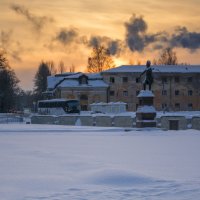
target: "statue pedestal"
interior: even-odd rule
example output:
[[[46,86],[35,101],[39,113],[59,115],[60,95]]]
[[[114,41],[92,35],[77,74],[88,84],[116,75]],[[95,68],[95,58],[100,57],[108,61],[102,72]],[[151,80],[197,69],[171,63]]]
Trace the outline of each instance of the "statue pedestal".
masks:
[[[156,127],[156,121],[155,119],[156,115],[156,111],[153,105],[154,93],[153,95],[152,91],[146,90],[141,90],[138,96],[137,96],[139,100],[139,105],[136,112],[136,126],[137,128],[152,127]]]

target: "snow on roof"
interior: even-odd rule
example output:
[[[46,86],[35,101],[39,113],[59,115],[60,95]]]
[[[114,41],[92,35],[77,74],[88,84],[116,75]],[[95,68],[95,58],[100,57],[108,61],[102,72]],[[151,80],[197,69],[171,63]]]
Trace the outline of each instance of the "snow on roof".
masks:
[[[100,103],[93,103],[89,105],[125,105],[128,103],[120,102],[111,102],[107,103],[103,102],[98,102]]]
[[[61,77],[49,76],[47,78],[47,88],[50,89],[54,89],[55,85],[59,83],[60,81],[64,79],[64,78],[60,76]]]
[[[200,73],[200,65],[152,65],[153,72],[158,73]],[[104,71],[101,73],[117,73],[121,72],[130,73],[140,73],[144,71],[146,67],[145,65],[124,65]]]
[[[88,79],[103,79],[103,77],[99,74],[101,73],[86,73],[78,72],[78,73],[71,75],[67,76],[66,79],[74,79],[79,78],[79,77],[84,75],[88,77]]]
[[[74,80],[66,79],[62,81],[59,85],[61,87],[108,87],[108,83],[107,85],[103,80],[88,80],[88,84],[79,84],[79,81],[78,80]]]
[[[64,72],[66,73],[57,74],[54,76],[59,77],[60,76],[64,77],[78,73],[76,72]]]
[[[153,95],[152,91],[148,90],[141,90],[137,97],[154,97],[154,93]]]
[[[89,79],[102,79],[103,78],[100,73],[90,73],[92,74],[89,73],[87,74],[85,75],[87,75]]]
[[[60,101],[58,102],[66,101],[66,99],[61,98],[59,99],[54,99],[42,100],[37,101],[39,102],[56,102]]]
[[[103,78],[100,74],[100,73],[85,74],[81,72],[76,72],[78,73],[68,73],[58,74],[54,76],[49,76],[47,77],[48,89],[50,90],[55,88],[57,84],[62,87],[74,87],[78,86],[80,87],[78,80],[79,78],[80,77],[84,75],[88,76],[88,83],[87,87],[108,87],[108,86],[105,82],[104,84]],[[59,83],[60,81],[60,85]],[[86,86],[85,84],[84,86]]]
[[[66,77],[64,78],[67,79],[76,79],[85,74],[81,73],[83,72],[79,72],[74,74],[73,74]]]
[[[145,105],[146,106],[139,106],[137,110],[137,113],[155,113],[156,111],[154,107],[153,106],[149,106]]]

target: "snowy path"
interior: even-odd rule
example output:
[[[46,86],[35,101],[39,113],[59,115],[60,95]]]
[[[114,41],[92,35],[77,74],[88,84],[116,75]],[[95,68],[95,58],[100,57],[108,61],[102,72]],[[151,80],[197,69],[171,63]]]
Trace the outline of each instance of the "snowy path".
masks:
[[[95,199],[113,199],[117,200],[126,199],[150,199],[154,200],[159,199],[177,199],[181,200],[195,199],[199,199],[200,193],[200,131],[191,130],[183,131],[170,131],[148,130],[137,131],[135,130],[127,132],[120,128],[77,127],[73,127],[46,125],[18,125],[0,125],[0,199],[7,200],[36,200],[40,199],[49,200],[63,200],[68,199],[72,200]]]

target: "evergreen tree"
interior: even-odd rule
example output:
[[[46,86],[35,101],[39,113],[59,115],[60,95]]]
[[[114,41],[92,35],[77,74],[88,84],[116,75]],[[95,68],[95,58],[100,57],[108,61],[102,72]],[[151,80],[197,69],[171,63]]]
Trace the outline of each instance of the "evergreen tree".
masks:
[[[39,66],[38,71],[36,73],[34,83],[34,92],[36,102],[37,100],[42,99],[42,93],[46,91],[47,87],[47,77],[51,75],[51,74],[48,64],[42,61]]]
[[[16,103],[16,98],[17,94],[19,91],[19,87],[18,85],[19,81],[16,76],[14,71],[10,68],[8,61],[6,58],[6,55],[4,51],[0,51],[0,112],[9,112],[15,109]]]
[[[87,71],[90,72],[95,73],[115,67],[114,62],[108,50],[103,46],[96,46],[98,47],[94,47],[93,50],[91,57],[88,58],[88,62]]]

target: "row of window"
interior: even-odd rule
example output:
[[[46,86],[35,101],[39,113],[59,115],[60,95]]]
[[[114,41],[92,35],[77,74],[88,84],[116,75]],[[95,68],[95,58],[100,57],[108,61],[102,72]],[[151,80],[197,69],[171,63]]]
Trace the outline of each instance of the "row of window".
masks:
[[[165,110],[167,110],[168,107],[166,103],[163,103],[162,105],[162,109]],[[180,103],[175,103],[174,105],[175,109],[180,109]],[[188,103],[187,105],[188,109],[192,109],[193,108],[193,104],[192,103]]]
[[[128,83],[128,77],[122,77],[122,82],[124,83]],[[110,83],[115,83],[115,77],[110,77]],[[139,81],[139,78],[136,78],[136,83],[140,82]]]
[[[167,77],[162,77],[161,79],[162,83],[167,83],[168,81]],[[122,82],[124,83],[128,83],[128,77],[122,77]],[[174,77],[174,81],[175,83],[179,83],[180,81],[180,77]],[[193,82],[193,77],[188,77],[187,80],[188,84],[189,83]],[[110,77],[110,83],[115,83],[115,77]],[[140,79],[138,78],[135,79],[137,84],[138,83],[140,82]]]
[[[176,96],[180,95],[180,91],[179,90],[175,90],[174,92],[175,96]],[[188,96],[192,96],[193,94],[193,90],[188,90]],[[167,90],[162,90],[162,95],[165,96],[167,95]]]
[[[167,83],[168,81],[167,77],[162,77],[161,81],[162,79],[162,83]],[[174,81],[175,83],[179,83],[180,81],[180,77],[174,77]],[[187,82],[189,83],[193,82],[193,77],[187,77]]]
[[[180,95],[180,91],[179,90],[175,90],[174,94],[177,96]],[[188,90],[188,96],[192,96],[193,95],[193,91],[192,90]],[[167,90],[162,90],[162,95],[165,96],[167,95]],[[115,91],[111,90],[110,92],[110,96],[115,96]],[[128,96],[128,91],[124,90],[126,91],[123,91],[123,96]],[[138,95],[140,91],[138,89],[136,92],[136,97]]]
[[[115,91],[111,90],[110,92],[110,96],[115,96]],[[123,91],[123,96],[128,96],[128,91]]]

